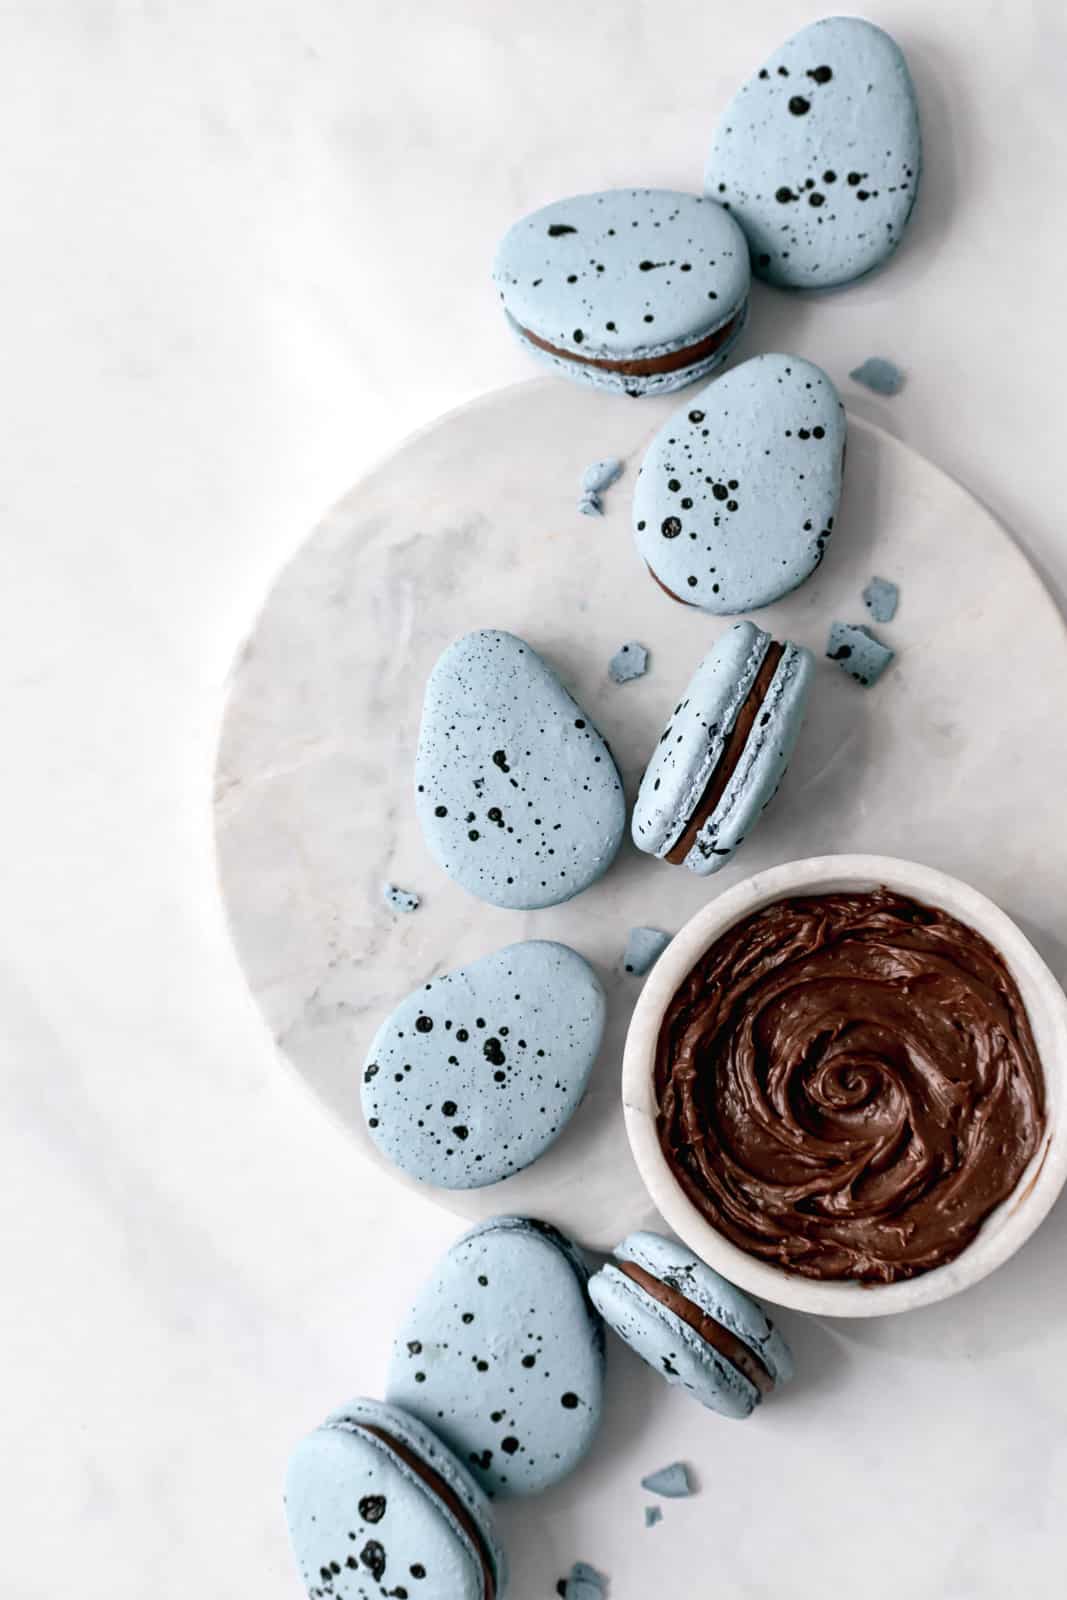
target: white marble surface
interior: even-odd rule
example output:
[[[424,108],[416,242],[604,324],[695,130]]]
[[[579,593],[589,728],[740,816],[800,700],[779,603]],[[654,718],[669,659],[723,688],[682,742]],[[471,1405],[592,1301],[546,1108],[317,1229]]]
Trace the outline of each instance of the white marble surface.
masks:
[[[491,624],[521,635],[550,660],[609,742],[632,800],[651,751],[699,661],[729,622],[674,603],[649,579],[633,542],[630,493],[646,448],[678,397],[635,403],[548,377],[501,389],[418,432],[333,507],[279,576],[234,665],[220,743],[215,804],[220,878],[243,967],[281,1051],[349,1128],[365,1159],[378,1161],[384,1182],[411,1182],[378,1155],[359,1110],[359,1073],[374,1031],[396,1002],[427,979],[523,937],[557,937],[594,962],[610,995],[608,1032],[583,1105],[551,1151],[524,1172],[486,1190],[420,1192],[471,1219],[516,1210],[545,1217],[588,1246],[609,1250],[623,1234],[655,1222],[625,1141],[619,1076],[622,1042],[640,984],[621,969],[627,929],[649,924],[673,933],[707,900],[765,866],[828,851],[875,850],[941,866],[994,895],[1031,928],[1059,975],[1067,979],[1067,953],[1056,936],[1067,885],[1061,814],[1044,797],[1067,792],[1067,742],[1046,739],[1049,725],[1067,726],[1067,630],[1037,575],[986,508],[923,457],[862,420],[850,424],[844,491],[826,561],[803,587],[758,614],[763,627],[813,649],[816,677],[804,731],[777,800],[735,858],[710,881],[662,864],[626,843],[606,877],[572,901],[538,912],[510,912],[476,902],[435,867],[413,812],[412,775],[424,684],[440,652],[462,632]],[[902,588],[899,615],[879,631],[900,653],[890,673],[868,694],[823,658],[831,619],[866,619],[861,593],[873,572],[892,576]],[[578,486],[586,463],[612,454],[626,465],[598,520],[578,514]],[[638,683],[614,686],[606,668],[617,647],[632,638],[650,649],[651,671]],[[381,900],[385,880],[416,890],[424,901],[416,915],[396,916]],[[990,722],[1013,721],[1012,762],[987,732]],[[1042,688],[1020,701],[1015,684],[1026,673]],[[1021,804],[1034,814],[1025,831],[1012,825]]]
[[[323,511],[395,439],[459,401],[527,373],[495,317],[484,269],[498,230],[519,210],[563,191],[618,181],[696,183],[715,110],[754,61],[816,9],[776,0],[694,6],[684,0],[394,5],[13,0],[2,8],[3,458],[4,929],[0,955],[5,1084],[0,1119],[4,1539],[0,1545],[0,1594],[31,1600],[75,1590],[82,1600],[295,1595],[275,1497],[291,1438],[350,1388],[380,1383],[390,1325],[455,1225],[358,1163],[348,1137],[278,1063],[230,948],[214,885],[209,800],[215,740],[231,653],[275,572]],[[614,1362],[608,1432],[585,1472],[510,1525],[520,1600],[540,1600],[575,1554],[615,1573],[615,1600],[661,1591],[738,1600],[816,1600],[839,1589],[862,1600],[991,1600],[1062,1593],[1067,1393],[1057,1357],[1067,1322],[1062,1205],[1020,1258],[960,1302],[888,1324],[792,1326],[807,1381],[755,1424],[728,1430],[662,1390],[624,1355]],[[868,353],[892,355],[912,374],[899,399],[848,398],[964,480],[1011,525],[1063,597],[1067,580],[1061,501],[1065,306],[1059,277],[1067,229],[1054,178],[1067,157],[1062,77],[1067,21],[1058,0],[1012,6],[987,0],[885,0],[874,15],[897,31],[917,70],[928,146],[922,209],[892,270],[847,294],[801,304],[760,293],[751,337],[814,357],[839,380]],[[697,1461],[704,1493],[646,1534],[635,1473],[679,1454]],[[817,1463],[807,1445],[815,1417],[829,1444]],[[990,728],[1011,761],[1013,728]]]

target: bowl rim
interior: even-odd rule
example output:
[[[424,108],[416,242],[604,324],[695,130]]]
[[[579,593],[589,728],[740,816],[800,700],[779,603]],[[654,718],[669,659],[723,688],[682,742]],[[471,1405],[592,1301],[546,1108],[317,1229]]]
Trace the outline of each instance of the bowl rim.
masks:
[[[1045,1218],[1067,1180],[1067,1140],[1056,1138],[1067,1095],[1067,995],[1041,956],[1011,917],[981,891],[941,870],[902,858],[867,854],[811,856],[773,866],[744,879],[705,904],[680,929],[647,978],[627,1031],[622,1068],[622,1098],[627,1134],[641,1181],[667,1225],[702,1259],[740,1287],[774,1303],[798,1310],[845,1318],[873,1317],[898,1313],[943,1301],[982,1280],[1021,1248]],[[975,1239],[952,1261],[913,1278],[886,1285],[807,1279],[747,1254],[719,1233],[687,1197],[668,1166],[658,1143],[652,1069],[662,1016],[680,983],[717,937],[748,914],[789,895],[884,886],[946,910],[990,940],[1000,952],[1019,987],[1033,1029],[1046,1083],[1046,1133],[1012,1193],[984,1221]]]

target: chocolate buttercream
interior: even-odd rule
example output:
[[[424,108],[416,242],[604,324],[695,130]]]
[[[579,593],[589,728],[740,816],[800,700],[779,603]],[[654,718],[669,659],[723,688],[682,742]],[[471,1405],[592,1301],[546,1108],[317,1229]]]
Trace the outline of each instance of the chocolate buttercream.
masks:
[[[721,755],[713,770],[703,793],[679,838],[666,854],[665,859],[672,864],[683,864],[703,828],[721,801],[742,757],[757,716],[766,699],[784,652],[784,644],[772,642],[768,647],[759,669],[724,744]]]
[[[757,1355],[735,1335],[683,1294],[633,1262],[619,1259],[618,1270],[686,1324],[751,1383],[761,1395],[769,1394],[774,1389],[774,1379]]]
[[[597,358],[557,346],[526,328],[520,328],[522,335],[534,345],[552,355],[590,367],[627,376],[650,376],[677,371],[703,360],[721,348],[737,329],[744,315],[743,308],[712,333],[692,344],[653,357],[611,358]]]
[[[486,1541],[473,1515],[448,1483],[410,1447],[382,1428],[368,1423],[358,1424],[362,1431],[377,1438],[415,1474],[447,1509],[475,1549],[481,1566],[485,1600],[496,1600],[496,1587],[494,1569]]]
[[[777,901],[728,930],[700,960],[674,995],[661,1025],[655,1070],[659,1138],[667,1160],[686,1194],[717,1230],[744,1251],[806,1277],[884,1283],[912,1277],[955,1258],[974,1238],[985,1217],[1011,1193],[1040,1144],[1045,1128],[1045,1080],[1021,994],[1001,956],[983,937],[948,914],[882,888],[872,892],[838,893]]]

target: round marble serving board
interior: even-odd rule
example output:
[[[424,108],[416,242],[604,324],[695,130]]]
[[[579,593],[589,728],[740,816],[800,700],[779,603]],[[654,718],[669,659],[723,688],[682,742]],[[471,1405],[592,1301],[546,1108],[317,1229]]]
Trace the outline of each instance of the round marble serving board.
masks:
[[[733,864],[708,880],[640,855],[628,842],[607,877],[567,905],[524,914],[480,904],[444,876],[425,848],[413,813],[412,772],[425,677],[445,644],[473,627],[501,627],[523,636],[551,662],[609,740],[632,798],[647,757],[694,666],[729,622],[675,604],[650,580],[634,548],[629,519],[631,487],[650,437],[685,395],[635,402],[545,378],[500,391],[444,417],[405,442],[326,516],[276,582],[233,670],[218,759],[215,817],[221,887],[246,977],[285,1056],[349,1127],[360,1152],[400,1182],[411,1182],[379,1157],[360,1118],[359,1081],[363,1057],[379,1021],[416,984],[521,938],[566,941],[594,963],[609,990],[609,1027],[585,1102],[554,1147],[527,1171],[484,1190],[423,1192],[469,1219],[510,1211],[537,1214],[602,1249],[655,1216],[630,1159],[618,1089],[623,1039],[641,981],[621,971],[627,930],[642,923],[674,932],[708,897],[756,870],[790,858],[843,851],[906,855],[970,880],[1016,917],[1061,978],[1067,971],[1067,860],[1061,822],[1067,775],[1067,634],[1054,604],[1022,554],[985,508],[926,460],[868,423],[851,418],[844,500],[823,568],[795,594],[758,614],[760,625],[810,646],[820,659],[809,719],[781,793]],[[874,573],[901,585],[897,620],[875,630],[900,653],[878,686],[865,692],[823,657],[830,620],[868,621],[860,592]],[[587,463],[612,454],[627,464],[599,519],[577,513],[579,479]],[[608,660],[629,639],[651,650],[649,675],[622,687],[610,682]],[[422,896],[418,912],[400,916],[382,902],[387,879]]]

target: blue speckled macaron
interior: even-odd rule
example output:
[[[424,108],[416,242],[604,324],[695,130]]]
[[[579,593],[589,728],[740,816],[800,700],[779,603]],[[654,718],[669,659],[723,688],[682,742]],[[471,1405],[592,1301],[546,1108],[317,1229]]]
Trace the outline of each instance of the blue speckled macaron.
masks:
[[[737,93],[719,122],[706,168],[705,192],[731,210],[748,237],[754,273],[772,284],[794,288],[826,288],[850,282],[882,264],[897,247],[913,207],[921,170],[921,146],[917,102],[905,59],[890,35],[859,17],[829,17],[813,23],[789,39]]]
[[[388,1399],[431,1427],[492,1497],[536,1494],[568,1475],[586,1453],[601,1420],[604,1355],[604,1330],[587,1294],[588,1271],[577,1249],[554,1229],[533,1219],[505,1216],[492,1219],[467,1233],[451,1248],[425,1286],[395,1342],[387,1389]]]
[[[637,547],[656,581],[674,598],[717,614],[734,615],[770,604],[801,584],[819,565],[832,532],[840,498],[847,418],[833,383],[820,368],[796,356],[768,354],[746,361],[689,399],[658,432],[648,450],[635,483],[633,511]]]
[[[427,684],[416,762],[416,810],[429,848],[443,869],[470,893],[493,904],[514,909],[535,909],[566,901],[600,878],[615,858],[626,826],[623,785],[605,741],[547,664],[525,641],[503,631],[483,630],[461,637],[440,656]]]
[[[670,190],[622,189],[573,197],[553,203],[515,223],[500,244],[492,274],[510,325],[523,344],[565,377],[634,396],[669,391],[706,376],[725,359],[745,324],[750,277],[747,242],[729,213],[711,200]]]
[[[405,998],[378,1030],[363,1067],[361,1097],[370,1137],[388,1159],[418,1180],[450,1189],[467,1189],[494,1183],[532,1164],[559,1135],[582,1099],[603,1036],[606,1006],[603,988],[589,964],[568,946],[544,940],[516,943],[424,985]]]
[[[285,1500],[292,1549],[309,1597],[316,1600],[380,1600],[383,1595],[422,1600],[504,1600],[507,1564],[493,1530],[490,1508],[480,1488],[430,1430],[398,1408],[360,1399],[335,1413],[296,1447],[289,1464]]]
[[[793,1369],[789,1349],[760,1306],[680,1244],[649,1232],[631,1234],[612,1252],[615,1258],[590,1279],[590,1294],[608,1325],[646,1362],[672,1383],[684,1388],[705,1406],[731,1418],[747,1418],[766,1395],[791,1378]]]
[[[721,869],[741,845],[778,789],[799,735],[814,669],[811,652],[788,641],[781,645],[749,621],[729,629],[700,664],[659,741],[644,774],[632,817],[632,835],[637,848],[705,876]]]

